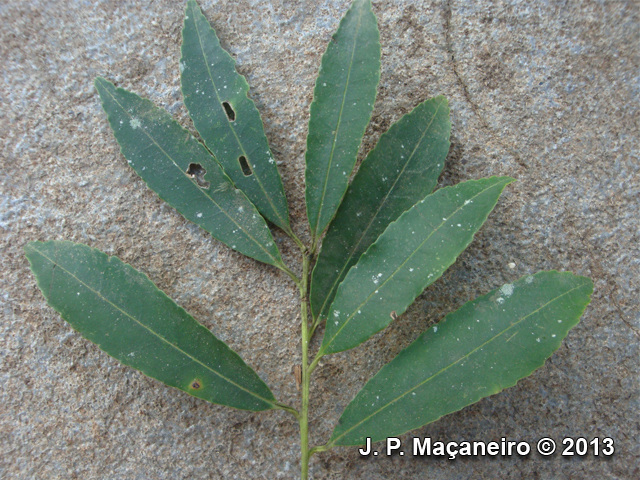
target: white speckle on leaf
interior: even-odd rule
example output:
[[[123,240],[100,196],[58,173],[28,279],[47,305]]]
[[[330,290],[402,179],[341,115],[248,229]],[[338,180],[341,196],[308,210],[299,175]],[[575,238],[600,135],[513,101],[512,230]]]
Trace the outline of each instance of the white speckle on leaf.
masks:
[[[465,199],[464,205],[468,205],[468,204],[472,203],[472,200],[468,200],[470,199],[466,200]]]
[[[496,301],[499,305],[500,304],[504,303],[504,298],[500,297],[496,299]]]
[[[338,318],[340,314],[340,311],[334,310],[333,312],[333,316],[336,318]]]
[[[457,224],[458,227],[461,227],[461,224]]]
[[[514,290],[514,288],[512,284],[504,284],[500,289],[500,291],[503,295],[508,297],[511,296]]]
[[[130,124],[131,128],[136,129],[140,127],[141,125],[140,120],[134,117],[135,118],[130,119]]]
[[[195,215],[199,218],[201,218],[203,214],[200,212],[199,212]]]
[[[558,320],[558,323],[562,323],[562,320]]]
[[[556,336],[556,334],[552,334],[552,338],[555,338]]]
[[[334,322],[336,326],[337,325],[339,324],[339,321],[336,321]]]
[[[533,282],[534,278],[535,277],[531,276],[532,275],[526,277],[525,281],[527,284],[531,284]]]
[[[372,276],[372,281],[374,284],[378,284],[379,281],[377,277],[376,276]]]
[[[412,272],[415,270],[412,268],[410,268],[409,271]]]
[[[438,329],[438,327],[436,326],[433,327],[433,332],[436,333],[437,333]]]
[[[185,70],[186,66],[183,62],[179,62],[179,69],[181,73]]]
[[[238,212],[242,213],[243,211],[244,213],[244,209],[241,205],[239,208],[238,206]]]
[[[541,341],[541,339],[540,338],[536,338],[536,340],[539,344]]]

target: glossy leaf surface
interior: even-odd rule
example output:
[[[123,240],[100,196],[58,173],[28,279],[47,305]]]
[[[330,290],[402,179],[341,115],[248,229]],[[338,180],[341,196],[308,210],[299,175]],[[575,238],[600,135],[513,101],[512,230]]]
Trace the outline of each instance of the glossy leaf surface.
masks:
[[[350,9],[343,18],[337,31],[333,36],[322,59],[321,66],[314,90],[314,99],[310,108],[309,130],[307,140],[305,180],[307,212],[313,238],[317,239],[323,232],[333,217],[347,188],[349,177],[355,165],[357,153],[366,127],[370,119],[380,75],[380,44],[376,18],[372,11],[370,0],[355,0]]]
[[[448,102],[442,95],[422,103],[395,123],[380,138],[376,146],[363,162],[354,178],[322,243],[322,248],[312,275],[310,301],[314,317],[326,318],[337,289],[351,267],[387,227],[393,221],[432,191],[442,170],[449,147],[450,125]]]
[[[239,356],[156,287],[147,276],[115,257],[109,257],[102,252],[87,246],[66,241],[30,242],[24,249],[40,288],[48,302],[75,330],[120,362],[162,382],[208,401],[241,409],[258,411],[274,408],[274,396],[267,386]]]
[[[443,188],[426,197],[392,223],[371,247],[365,252],[340,285],[330,309],[320,354],[334,353],[355,347],[392,322],[394,315],[401,315],[406,309],[425,288],[439,278],[469,244],[495,205],[504,187],[514,179],[508,177],[493,177],[464,182],[455,186]]]
[[[118,88],[103,78],[97,78],[95,83],[114,134],[126,159],[152,190],[189,220],[195,223],[235,250],[260,261],[277,266],[282,265],[281,257],[266,223],[254,206],[240,190],[236,189],[217,163],[200,143],[194,139],[190,133],[175,122],[165,110],[131,92]],[[200,180],[194,170],[200,167],[206,171]]]
[[[194,0],[187,2],[182,38],[181,81],[185,104],[202,139],[237,187],[241,189],[266,218],[286,231],[290,231],[287,203],[281,178],[267,141],[260,115],[254,103],[247,95],[249,86],[244,77],[235,71],[235,61],[221,46],[216,34]]]
[[[356,445],[365,443],[366,437],[378,441],[390,436],[396,436],[431,422],[511,386],[543,365],[546,359],[558,348],[570,329],[577,324],[590,299],[594,284],[588,278],[552,271],[525,277],[466,304],[457,311],[446,316],[444,320],[424,333],[368,382],[344,411],[329,443],[335,445]]]

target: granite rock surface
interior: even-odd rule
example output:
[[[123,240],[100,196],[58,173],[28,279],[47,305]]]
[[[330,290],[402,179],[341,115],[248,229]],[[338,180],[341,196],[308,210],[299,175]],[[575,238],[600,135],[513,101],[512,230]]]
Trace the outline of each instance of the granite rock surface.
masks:
[[[453,140],[441,186],[490,175],[509,175],[516,178],[468,250],[403,316],[360,348],[324,358],[312,388],[312,444],[324,443],[343,409],[367,379],[436,320],[478,295],[537,270],[557,269],[591,277],[596,285],[593,299],[582,320],[545,366],[512,388],[401,437],[406,444],[414,437],[445,441],[509,439],[533,442],[542,437],[611,437],[617,443],[614,457],[518,457],[445,460],[404,456],[362,458],[355,448],[339,448],[312,458],[313,479],[640,478],[640,264],[639,235],[640,4],[622,1],[437,1],[375,0],[382,45],[382,72],[375,109],[360,152],[361,159],[388,126],[425,99],[441,94],[450,98]],[[2,250],[0,284],[0,479],[299,479],[299,439],[294,419],[282,412],[250,413],[208,404],[122,366],[71,330],[40,294],[21,249],[29,240],[66,239],[91,245],[132,264],[242,356],[269,383],[277,397],[296,405],[298,400],[292,367],[300,362],[298,294],[286,275],[229,250],[162,202],[129,168],[111,133],[92,82],[99,75],[147,97],[192,129],[180,92],[179,67],[183,2],[26,0],[0,3],[0,246]],[[250,84],[287,191],[294,231],[308,242],[304,198],[304,153],[309,107],[321,56],[349,1],[204,0],[199,3]],[[295,245],[281,232],[273,231],[286,262],[300,269]]]

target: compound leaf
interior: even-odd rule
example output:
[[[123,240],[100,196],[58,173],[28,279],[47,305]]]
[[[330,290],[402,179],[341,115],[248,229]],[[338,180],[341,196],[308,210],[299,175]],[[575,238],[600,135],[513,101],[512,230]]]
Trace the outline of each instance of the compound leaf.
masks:
[[[368,437],[375,442],[390,436],[396,436],[431,422],[511,386],[543,365],[546,359],[558,348],[570,329],[577,324],[589,301],[594,286],[590,279],[571,274],[551,271],[527,276],[468,303],[425,332],[368,382],[344,411],[331,437],[330,445],[363,445]]]
[[[449,147],[450,124],[448,103],[445,97],[440,96],[422,103],[395,123],[380,138],[376,146],[362,163],[322,242],[322,247],[312,275],[310,302],[314,318],[326,319],[335,292],[349,270],[392,221],[432,191],[442,170]]]
[[[280,267],[283,263],[276,245],[266,223],[254,206],[240,190],[236,189],[217,163],[200,143],[193,138],[191,134],[172,119],[168,112],[155,106],[152,102],[124,89],[118,88],[100,76],[94,81],[114,134],[124,156],[151,189],[188,219],[212,234],[217,239],[234,249],[257,260]]]
[[[164,383],[208,401],[241,409],[259,411],[275,408],[275,399],[269,388],[238,355],[163,293],[142,273],[115,257],[109,257],[102,252],[84,245],[65,241],[30,242],[24,249],[40,289],[48,302],[75,330],[120,362]]]
[[[260,115],[254,103],[247,95],[249,86],[244,77],[235,71],[235,61],[221,46],[215,32],[194,0],[187,2],[182,37],[181,81],[185,104],[202,139],[237,187],[241,189],[267,219],[290,233],[288,208],[281,178],[269,147]]]
[[[491,177],[461,183],[455,186],[443,188],[426,197],[392,223],[351,269],[338,288],[327,320],[324,338],[318,356],[343,351],[358,345],[388,325],[396,315],[401,315],[425,288],[439,278],[469,244],[492,210],[505,186],[514,180],[509,177]]]
[[[355,165],[357,153],[366,127],[370,120],[380,75],[380,44],[376,19],[373,13],[370,0],[355,0],[343,18],[326,51],[322,58],[320,71],[314,88],[314,99],[310,108],[310,117],[305,160],[306,198],[307,213],[314,242],[319,238],[333,217],[347,188],[349,177]]]

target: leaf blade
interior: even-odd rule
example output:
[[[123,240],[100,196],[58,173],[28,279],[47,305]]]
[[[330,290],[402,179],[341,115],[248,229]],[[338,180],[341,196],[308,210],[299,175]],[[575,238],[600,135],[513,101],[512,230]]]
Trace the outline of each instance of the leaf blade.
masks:
[[[236,72],[234,59],[220,45],[218,37],[195,1],[191,0],[187,3],[182,34],[181,82],[185,105],[202,139],[237,187],[241,189],[267,219],[286,231],[290,232],[288,207],[281,178],[269,147],[260,115],[253,101],[248,96],[249,86],[244,77]],[[240,157],[244,157],[244,162],[240,161]]]
[[[349,270],[392,221],[432,191],[442,170],[449,147],[450,124],[448,102],[442,95],[422,103],[391,126],[380,138],[377,144],[362,163],[350,186],[323,241],[321,250],[312,275],[310,295],[310,302],[314,318],[326,319],[328,311],[337,289]]]
[[[355,0],[341,21],[339,28],[332,38],[322,59],[320,71],[314,89],[314,99],[310,108],[309,132],[307,138],[305,179],[306,183],[305,197],[312,238],[316,241],[331,221],[346,190],[349,177],[354,167],[358,150],[366,127],[370,120],[380,75],[380,44],[376,18],[372,10],[370,0]]]
[[[426,197],[392,223],[351,269],[337,290],[326,325],[325,334],[318,356],[335,353],[355,347],[392,322],[393,314],[400,315],[426,287],[439,278],[469,244],[492,210],[505,186],[514,180],[509,177],[491,177],[483,179],[467,181],[452,187],[445,187]]]
[[[237,190],[219,166],[203,147],[164,110],[157,107],[151,102],[129,91],[117,87],[99,76],[94,82],[111,127],[123,155],[131,166],[152,190],[189,220],[203,228],[216,238],[230,247],[252,258],[278,267],[282,265],[282,259],[267,225],[254,206],[241,191]],[[191,165],[200,165],[207,171],[203,178],[210,183],[209,189],[200,187],[195,179],[186,174]]]
[[[40,289],[51,306],[79,333],[118,361],[166,384],[208,401],[241,409],[258,411],[276,408],[274,395],[253,370],[232,350],[163,293],[145,275],[119,260],[91,247],[66,241],[30,242],[24,249]]]
[[[468,303],[425,332],[371,379],[346,408],[330,440],[331,445],[359,445],[368,436],[377,441],[389,436],[396,436],[419,427],[511,386],[543,365],[546,359],[558,348],[570,329],[578,323],[581,315],[590,301],[593,285],[590,279],[571,274],[552,271],[524,277],[512,284],[508,284]]]

